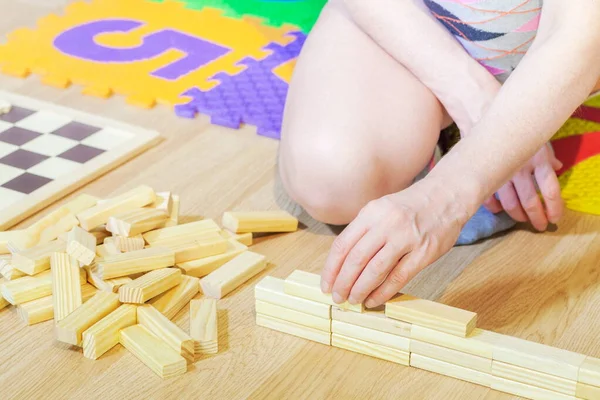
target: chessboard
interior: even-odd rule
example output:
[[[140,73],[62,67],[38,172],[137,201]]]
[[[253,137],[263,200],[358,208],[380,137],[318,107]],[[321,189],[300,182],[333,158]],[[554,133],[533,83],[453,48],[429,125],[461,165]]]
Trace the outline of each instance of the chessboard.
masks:
[[[160,139],[159,133],[63,107],[7,92],[0,91],[0,102],[7,105],[0,115],[0,230],[7,229],[73,191],[155,145]]]

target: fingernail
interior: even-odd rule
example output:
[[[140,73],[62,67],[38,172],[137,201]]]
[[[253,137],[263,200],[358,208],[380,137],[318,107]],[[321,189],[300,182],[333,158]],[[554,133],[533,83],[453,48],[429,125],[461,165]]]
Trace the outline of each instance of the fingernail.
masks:
[[[323,293],[330,293],[331,291],[331,286],[327,281],[323,280],[321,282],[321,289]]]
[[[353,296],[350,296],[347,301],[349,301],[347,302],[353,305],[355,305],[359,303]]]
[[[337,293],[333,293],[332,297],[333,301],[337,304],[339,304],[343,303],[343,300],[341,296]]]
[[[377,304],[375,300],[371,299],[367,299],[364,305],[368,308],[373,308],[377,306]]]

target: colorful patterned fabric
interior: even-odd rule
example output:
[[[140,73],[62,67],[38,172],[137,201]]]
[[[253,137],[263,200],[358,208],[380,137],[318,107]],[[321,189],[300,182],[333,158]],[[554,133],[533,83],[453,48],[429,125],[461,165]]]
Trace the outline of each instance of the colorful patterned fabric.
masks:
[[[531,45],[536,35],[539,24],[543,0],[424,0],[432,15],[444,25],[457,39],[471,56],[482,64],[502,82],[506,80],[510,74],[516,67]]]

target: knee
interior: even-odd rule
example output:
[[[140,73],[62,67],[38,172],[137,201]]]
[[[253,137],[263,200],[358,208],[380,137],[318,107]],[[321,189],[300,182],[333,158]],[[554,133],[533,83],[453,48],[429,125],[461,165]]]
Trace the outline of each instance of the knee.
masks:
[[[354,152],[347,143],[341,148],[339,143],[333,143],[326,137],[318,139],[313,136],[313,140],[309,143],[280,151],[279,169],[283,184],[289,195],[315,219],[321,222],[334,225],[344,225],[350,223],[366,203],[375,198],[385,195],[382,191],[380,186],[381,178],[378,173],[376,160],[370,160],[356,148]]]

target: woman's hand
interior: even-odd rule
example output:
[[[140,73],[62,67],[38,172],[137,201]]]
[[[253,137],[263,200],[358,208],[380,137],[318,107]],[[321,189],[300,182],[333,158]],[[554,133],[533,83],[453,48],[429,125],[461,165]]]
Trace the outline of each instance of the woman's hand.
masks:
[[[334,302],[341,303],[347,300],[353,304],[363,303],[370,308],[383,304],[402,289],[416,274],[450,250],[455,243],[463,226],[469,218],[466,206],[461,205],[457,195],[441,183],[431,181],[426,178],[401,192],[386,196],[367,204],[352,223],[338,236],[333,245],[322,273],[322,290],[327,293],[333,293]]]
[[[513,178],[498,191],[498,199],[492,195],[484,204],[487,209],[494,213],[504,210],[516,221],[525,222],[530,221],[537,231],[545,231],[549,223],[557,223],[564,211],[564,205],[557,176],[555,171],[561,168],[562,164],[555,156],[550,144],[548,143],[539,150]],[[538,187],[544,200],[545,208],[538,194]]]

